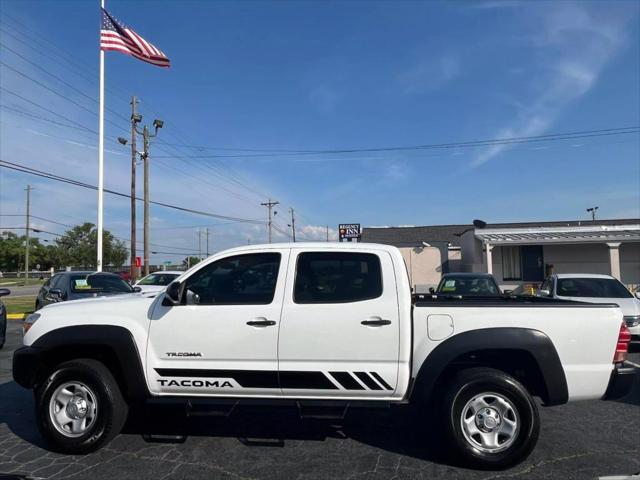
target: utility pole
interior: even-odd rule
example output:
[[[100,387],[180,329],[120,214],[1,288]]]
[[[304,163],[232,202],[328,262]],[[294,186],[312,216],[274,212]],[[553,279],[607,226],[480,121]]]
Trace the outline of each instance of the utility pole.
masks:
[[[132,112],[131,115],[131,240],[131,251],[130,268],[131,284],[135,283],[137,277],[136,256],[136,171],[137,152],[136,143],[137,138],[136,131],[136,125],[138,116],[136,114],[136,108],[137,100],[135,96],[132,96],[131,101]]]
[[[329,242],[329,227],[330,226],[326,225],[326,242]]]
[[[144,171],[144,224],[143,228],[144,240],[144,275],[149,275],[149,260],[149,195],[149,146],[150,138],[156,137],[159,129],[163,127],[164,121],[157,119],[153,120],[154,134],[150,134],[147,126],[145,125],[142,132],[138,131],[137,124],[142,121],[142,115],[136,112],[137,98],[132,96],[131,104],[132,108],[131,122],[132,124],[132,168],[131,191],[131,271],[132,280],[137,270],[135,266],[136,255],[135,251],[136,247],[136,227],[135,223],[136,217],[136,201],[135,190],[136,182],[135,178],[136,164],[136,155],[140,155],[143,161]],[[143,135],[143,152],[137,152],[136,150],[136,135]],[[120,136],[118,140],[122,145],[126,145],[128,140]]]
[[[271,201],[270,197],[268,202],[261,203],[262,206],[266,206],[268,209],[268,243],[272,243],[272,208],[280,203],[277,201]],[[273,215],[278,214],[275,211]]]
[[[294,210],[292,207],[288,210],[290,210],[291,216],[291,224],[288,225],[292,228],[292,239],[294,243],[296,242],[296,238],[295,221]]]
[[[208,258],[209,254],[209,234],[208,227],[205,227],[206,246],[205,248],[206,252],[206,258]]]
[[[149,260],[149,215],[150,211],[149,206],[149,144],[150,138],[156,137],[159,129],[164,125],[162,120],[155,119],[153,123],[155,130],[155,134],[150,134],[147,126],[143,126],[143,150],[142,154],[144,170],[144,226],[143,230],[144,238],[144,274],[145,276],[149,274],[149,268],[150,264]]]
[[[31,186],[27,185],[26,190],[27,194],[26,205],[26,239],[25,246],[26,244],[25,257],[25,285],[28,281],[29,267],[29,260],[30,228],[30,198]]]
[[[199,229],[197,229],[198,235],[198,256],[200,262],[202,260],[201,237],[201,230]]]
[[[146,124],[143,129],[143,157],[144,179],[144,209],[143,218],[144,225],[143,229],[144,243],[144,274],[145,276],[149,274],[149,164],[148,160],[149,138],[149,131]]]
[[[586,211],[590,213],[591,213],[592,218],[592,222],[596,220],[596,211],[597,211],[599,207],[597,206],[593,206],[595,207],[587,208]]]

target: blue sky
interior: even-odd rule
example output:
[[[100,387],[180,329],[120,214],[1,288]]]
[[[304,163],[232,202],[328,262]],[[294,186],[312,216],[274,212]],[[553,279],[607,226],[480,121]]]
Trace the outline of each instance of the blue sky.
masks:
[[[227,149],[297,150],[350,149],[430,144],[613,128],[640,125],[640,4],[631,1],[585,2],[266,2],[131,2],[107,0],[108,11],[166,52],[173,63],[169,70],[159,69],[113,51],[106,54],[107,107],[126,118],[107,113],[105,185],[121,192],[129,189],[129,151],[114,140],[128,130],[129,98],[133,93],[142,99],[139,110],[149,124],[157,115],[166,122],[151,150],[151,199],[243,218],[264,220],[266,195],[279,200],[279,227],[285,229],[287,209],[292,206],[299,212],[300,238],[324,238],[324,225],[330,225],[332,237],[339,222],[359,222],[368,226],[468,223],[476,217],[491,222],[588,218],[584,208],[598,204],[601,218],[640,217],[640,136],[633,134],[492,147],[320,155],[237,157],[249,153]],[[24,112],[61,122],[60,118],[7,92],[9,90],[96,131],[99,2],[88,1],[3,1],[0,7],[0,87],[0,147],[0,158],[96,184],[97,135],[26,116]],[[22,221],[8,215],[24,212],[24,185],[34,184],[33,214],[67,224],[95,220],[96,193],[2,169],[0,180],[0,227]],[[197,251],[196,225],[211,225],[212,250],[267,239],[265,226],[223,222],[152,207],[152,243]],[[128,200],[106,195],[105,227],[128,239]],[[62,94],[56,95],[17,73],[16,69]],[[41,221],[39,227],[59,233],[65,227]],[[202,149],[162,145],[158,142],[218,148]],[[45,40],[55,47],[50,52],[34,43]],[[193,158],[205,155],[237,155],[232,158]],[[154,262],[179,256],[154,255]],[[63,79],[75,89],[50,76],[47,71]]]

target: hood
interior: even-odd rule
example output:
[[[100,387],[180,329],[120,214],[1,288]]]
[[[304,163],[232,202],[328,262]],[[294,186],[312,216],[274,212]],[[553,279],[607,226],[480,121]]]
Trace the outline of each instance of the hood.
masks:
[[[84,312],[103,309],[111,307],[121,309],[130,307],[134,305],[150,304],[155,296],[148,295],[142,292],[126,294],[109,295],[83,298],[54,303],[47,305],[40,310],[42,311],[51,312],[55,311],[56,314],[68,311],[71,312]]]
[[[634,297],[628,298],[611,298],[589,297],[574,297],[558,296],[557,298],[589,303],[613,303],[619,305],[620,308],[624,316],[631,316],[640,315],[640,300]]]

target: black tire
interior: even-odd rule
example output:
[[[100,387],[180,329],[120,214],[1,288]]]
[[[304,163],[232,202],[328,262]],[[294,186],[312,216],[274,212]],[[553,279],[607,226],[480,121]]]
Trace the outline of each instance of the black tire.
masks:
[[[514,378],[499,370],[488,368],[470,368],[457,373],[443,400],[442,406],[444,410],[444,432],[450,445],[455,452],[457,458],[461,458],[470,466],[486,469],[502,469],[518,463],[525,459],[535,447],[539,435],[540,423],[537,405],[524,386]],[[467,404],[472,405],[477,398],[491,400],[494,393],[493,401],[501,402],[495,397],[501,397],[513,408],[506,416],[515,418],[518,427],[511,437],[505,436],[492,451],[481,445],[482,434],[463,433],[463,414],[477,426],[476,417],[482,428],[487,428],[480,418],[485,411],[484,407],[475,412],[473,406],[466,409]],[[500,417],[500,422],[504,424],[504,418]],[[500,405],[496,403],[496,408]]]
[[[127,418],[128,406],[122,396],[119,386],[110,371],[101,362],[91,359],[77,359],[60,364],[55,369],[35,391],[36,403],[36,418],[38,429],[51,449],[62,453],[85,454],[96,450],[108,443],[121,431]],[[79,436],[71,437],[60,432],[50,412],[52,397],[58,388],[68,382],[76,382],[87,387],[95,397],[97,409],[93,423]]]

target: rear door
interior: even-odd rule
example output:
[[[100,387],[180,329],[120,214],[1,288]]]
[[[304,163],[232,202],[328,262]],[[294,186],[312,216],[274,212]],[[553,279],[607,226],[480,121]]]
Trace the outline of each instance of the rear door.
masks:
[[[399,347],[399,318],[398,297],[391,255],[386,251],[358,249],[305,251],[293,249],[290,258],[278,346],[280,383],[284,396],[316,396],[349,398],[390,396],[396,388],[398,373]]]

